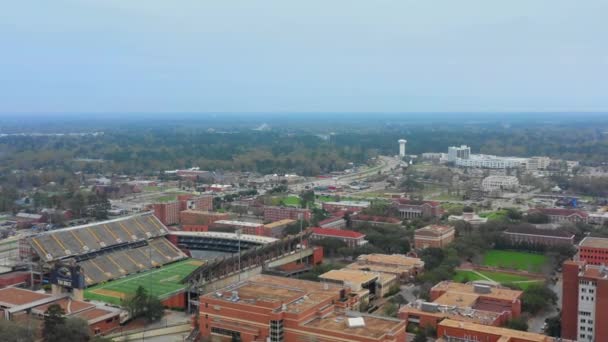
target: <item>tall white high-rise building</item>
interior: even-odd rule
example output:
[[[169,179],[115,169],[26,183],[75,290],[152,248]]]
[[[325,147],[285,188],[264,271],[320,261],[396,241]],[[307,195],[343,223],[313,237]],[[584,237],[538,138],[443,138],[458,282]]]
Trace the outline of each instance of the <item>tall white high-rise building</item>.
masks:
[[[399,155],[400,157],[404,157],[405,155],[405,146],[407,142],[408,141],[404,139],[400,139],[399,141],[398,139],[399,147]]]
[[[470,147],[463,145],[459,146],[461,147],[453,146],[448,147],[448,161],[450,162],[454,162],[458,159],[469,159],[470,155]]]

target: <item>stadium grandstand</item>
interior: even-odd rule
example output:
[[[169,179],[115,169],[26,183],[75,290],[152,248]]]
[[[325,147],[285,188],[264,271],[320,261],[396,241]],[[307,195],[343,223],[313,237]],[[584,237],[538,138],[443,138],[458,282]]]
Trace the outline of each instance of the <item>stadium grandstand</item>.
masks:
[[[152,213],[145,213],[101,222],[51,231],[36,235],[28,239],[33,250],[46,265],[62,264],[66,263],[79,265],[86,284],[88,286],[147,270],[186,258],[185,254],[163,237],[170,232]]]

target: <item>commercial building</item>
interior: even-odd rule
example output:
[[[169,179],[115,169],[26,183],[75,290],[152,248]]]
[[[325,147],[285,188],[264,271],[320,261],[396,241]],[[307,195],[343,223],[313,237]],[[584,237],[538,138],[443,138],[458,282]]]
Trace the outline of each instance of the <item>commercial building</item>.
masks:
[[[476,341],[483,342],[558,342],[556,341],[568,342],[564,340],[560,340],[541,334],[491,326],[469,322],[464,322],[450,319],[446,319],[439,323],[437,329],[438,342],[474,342]]]
[[[460,158],[455,160],[455,165],[461,167],[482,168],[499,169],[503,169],[525,167],[527,163],[527,158],[509,157],[504,157],[489,155],[475,154],[477,155],[470,155],[468,159],[462,159]]]
[[[414,235],[414,245],[416,249],[424,249],[430,247],[441,248],[445,247],[454,240],[455,236],[455,231],[454,227],[441,225],[431,225],[415,230]]]
[[[447,159],[448,157],[448,162],[454,162],[458,159],[468,159],[471,155],[470,151],[470,147],[464,145],[459,146],[461,147],[453,146],[448,147],[448,152]]]
[[[526,165],[526,170],[531,171],[543,170],[547,169],[551,162],[551,159],[548,157],[530,157]]]
[[[176,201],[171,201],[173,202],[159,203],[153,204],[153,208],[154,214],[164,225],[174,225],[179,223],[180,217],[180,203]]]
[[[358,294],[362,299],[362,301],[366,301],[366,298],[371,297],[381,298],[390,291],[391,287],[398,286],[398,281],[396,276],[391,274],[358,270],[354,269],[345,268],[343,269],[329,271],[319,276],[320,281],[324,283],[331,283],[336,284],[350,288],[353,292]]]
[[[571,222],[572,223],[582,222],[586,223],[588,219],[588,213],[584,211],[573,209],[551,208],[536,208],[528,210],[528,214],[537,213],[543,214],[548,216],[550,222],[553,223]]]
[[[410,324],[415,324],[421,327],[431,327],[436,329],[439,322],[447,318],[465,322],[472,322],[486,325],[499,326],[505,324],[509,319],[520,316],[521,310],[521,297],[524,292],[479,284],[464,284],[449,282],[441,282],[431,289],[431,302],[415,301],[401,308],[399,312],[399,318],[406,320]]]
[[[180,211],[187,210],[198,210],[209,211],[213,210],[213,196],[209,195],[195,196],[191,194],[184,194],[182,195],[178,195],[177,200],[180,204]]]
[[[558,230],[546,229],[541,229],[530,226],[517,226],[508,228],[503,232],[503,236],[509,240],[512,244],[519,244],[523,243],[530,244],[548,246],[573,246],[575,235],[573,234]]]
[[[264,235],[266,236],[278,238],[284,236],[284,230],[289,226],[297,223],[298,221],[291,219],[284,219],[273,222],[264,225]]]
[[[304,341],[312,338],[319,341],[402,342],[406,341],[405,322],[401,320],[349,311],[350,309],[359,305],[359,297],[348,288],[332,284],[314,282],[288,278],[259,275],[216,292],[205,295],[200,298],[199,313],[199,329],[203,338],[221,341],[239,340],[244,342],[257,341]]]
[[[228,220],[219,220],[212,223],[209,228],[209,231],[234,232],[240,230],[242,234],[257,235],[264,235],[264,225],[260,223],[255,223],[242,221]]]
[[[361,233],[349,230],[326,228],[312,227],[312,232],[311,239],[317,239],[332,238],[337,239],[342,241],[349,247],[354,247],[361,246],[367,243],[367,240],[364,239],[365,235]]]
[[[608,315],[608,271],[605,266],[591,265],[584,261],[566,261],[563,265],[562,306],[561,315],[562,337],[582,342],[587,341],[608,341],[608,327],[605,323],[605,319]]]
[[[404,219],[427,218],[438,218],[442,216],[444,212],[441,207],[439,202],[431,201],[421,201],[406,199],[404,198],[394,199],[394,204],[399,212],[400,218]]]
[[[302,219],[306,221],[310,220],[311,216],[311,212],[309,209],[305,209],[289,207],[264,206],[264,220],[267,222],[272,222],[287,219],[297,220]]]
[[[484,192],[503,191],[512,191],[517,190],[519,186],[519,182],[516,176],[500,176],[494,175],[496,176],[488,176],[482,180],[482,189]]]
[[[341,229],[346,228],[346,221],[343,217],[339,216],[334,216],[318,222],[319,227],[324,228],[328,228]]]
[[[365,254],[358,257],[356,261],[346,266],[346,268],[387,274],[396,276],[397,280],[401,282],[407,282],[413,279],[424,270],[424,263],[421,259],[410,257],[400,254],[394,254],[390,255],[384,254]]]
[[[120,323],[121,310],[112,307],[104,306],[99,306],[88,302],[73,300],[65,294],[59,295],[53,295],[12,287],[0,289],[0,315],[2,315],[2,319],[20,321],[28,318],[32,318],[39,321],[38,328],[42,325],[45,313],[50,305],[55,304],[59,305],[64,311],[66,317],[74,317],[82,319],[87,322],[92,333],[96,335],[106,334],[119,327]]]
[[[364,201],[341,201],[339,202],[326,202],[322,203],[322,208],[328,212],[345,211],[350,213],[357,212],[369,207],[370,202]]]
[[[180,222],[183,225],[209,225],[216,221],[229,219],[229,214],[225,213],[213,212],[197,210],[187,210],[179,212]]]
[[[578,260],[585,261],[589,264],[594,265],[608,265],[608,238],[586,237],[579,243],[578,250]]]

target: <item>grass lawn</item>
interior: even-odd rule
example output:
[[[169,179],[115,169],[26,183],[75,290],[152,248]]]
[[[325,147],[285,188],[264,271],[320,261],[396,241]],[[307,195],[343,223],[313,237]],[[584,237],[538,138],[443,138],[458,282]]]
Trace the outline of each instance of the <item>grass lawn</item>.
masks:
[[[162,195],[164,196],[157,197],[155,200],[158,202],[168,202],[173,201],[177,199],[177,195]]]
[[[465,270],[456,271],[456,273],[453,278],[454,281],[459,282],[465,282],[482,280],[487,282],[488,278],[495,282],[499,283],[503,285],[514,285],[524,290],[529,286],[533,284],[539,284],[543,282],[542,280],[534,281],[534,279],[523,276],[513,275],[499,272],[477,271],[477,272]]]
[[[335,198],[331,196],[327,196],[321,195],[323,196],[316,196],[316,201],[321,202],[331,202],[335,201]]]
[[[300,198],[297,196],[288,196],[284,198],[281,201],[284,206],[300,207]]]
[[[178,262],[156,269],[136,274],[120,279],[97,285],[86,289],[84,296],[86,299],[102,301],[108,303],[119,305],[121,304],[121,298],[134,294],[137,288],[141,285],[148,291],[148,293],[162,299],[185,288],[185,284],[179,282],[202,264],[202,261],[194,259],[189,259]]]
[[[520,270],[535,272],[540,272],[542,267],[547,261],[546,257],[543,255],[516,251],[496,250],[490,250],[484,256],[484,260],[483,264],[486,266],[510,268]]]

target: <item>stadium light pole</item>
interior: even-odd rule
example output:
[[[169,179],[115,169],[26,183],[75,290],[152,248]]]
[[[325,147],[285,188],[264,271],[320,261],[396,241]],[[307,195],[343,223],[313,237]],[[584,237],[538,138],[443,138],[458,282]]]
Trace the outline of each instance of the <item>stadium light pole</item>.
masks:
[[[241,234],[242,230],[241,229],[237,229],[236,232],[238,243],[238,282],[240,282],[241,268]]]

